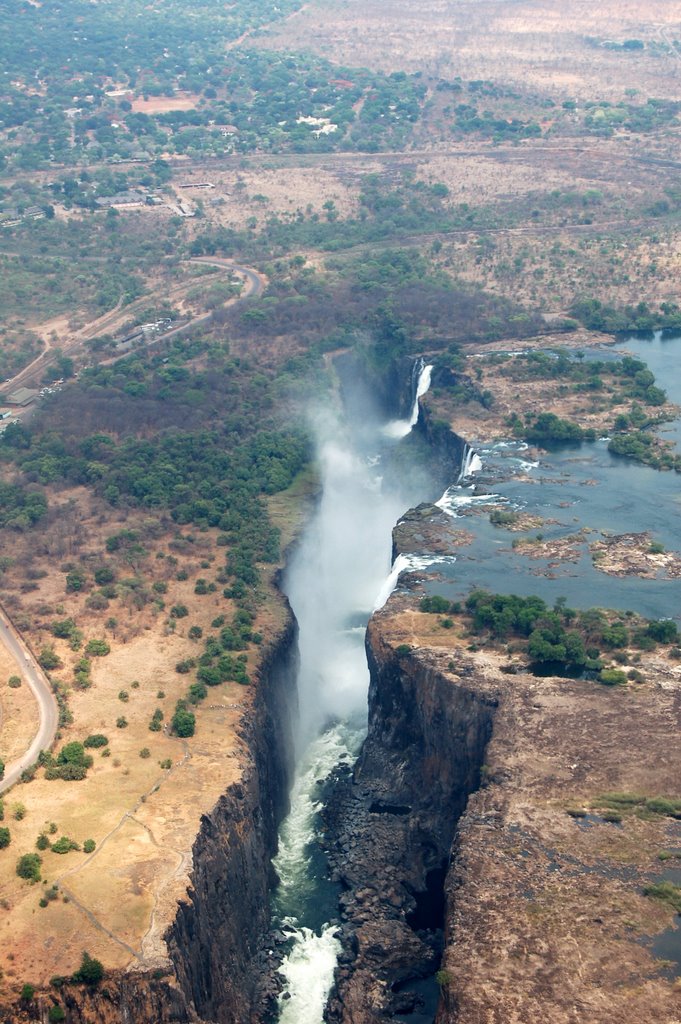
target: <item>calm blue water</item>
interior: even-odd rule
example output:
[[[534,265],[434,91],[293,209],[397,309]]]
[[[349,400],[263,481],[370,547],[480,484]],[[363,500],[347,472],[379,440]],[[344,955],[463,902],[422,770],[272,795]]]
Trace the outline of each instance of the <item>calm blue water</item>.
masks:
[[[681,612],[681,580],[610,576],[595,569],[587,545],[603,535],[648,532],[670,550],[678,549],[681,506],[681,475],[665,473],[610,455],[605,438],[595,442],[548,453],[532,463],[523,445],[512,442],[477,448],[483,466],[470,488],[453,487],[441,501],[442,508],[464,519],[461,524],[475,535],[472,545],[459,549],[455,563],[434,563],[431,570],[442,574],[443,582],[427,584],[428,592],[440,592],[453,599],[465,596],[473,586],[504,593],[538,594],[551,603],[560,596],[576,607],[602,606],[635,611],[648,617],[678,617]],[[681,404],[681,337],[663,338],[659,333],[648,339],[629,338],[617,345],[617,354],[629,353],[645,360],[673,402]],[[532,536],[539,531],[546,539],[572,536],[589,531],[575,541],[576,560],[554,564],[551,560],[531,559],[512,550],[513,537]],[[515,534],[489,524],[489,507],[500,504],[552,521],[527,534]],[[678,439],[681,422],[664,426],[662,436]]]

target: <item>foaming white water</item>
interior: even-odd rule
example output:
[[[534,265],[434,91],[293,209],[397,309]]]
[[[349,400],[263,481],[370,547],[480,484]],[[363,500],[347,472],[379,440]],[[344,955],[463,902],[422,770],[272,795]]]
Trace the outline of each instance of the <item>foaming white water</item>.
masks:
[[[318,885],[313,867],[312,858],[316,834],[316,817],[322,806],[319,796],[319,786],[340,762],[356,758],[365,730],[361,722],[337,722],[312,740],[298,764],[291,794],[291,809],[280,830],[278,855],[272,862],[280,880],[277,892],[277,904],[293,909],[305,907],[314,901]],[[288,915],[279,920],[281,927],[292,938],[292,947],[279,968],[284,984],[279,1000],[279,1024],[321,1024],[324,1010],[333,982],[334,972],[341,945],[336,924],[324,923],[318,931],[302,925],[296,916]]]
[[[333,982],[335,967],[341,948],[337,926],[326,925],[319,936],[310,928],[295,928],[295,943],[293,949],[280,968],[280,973],[285,977],[285,988],[279,999],[279,1024],[321,1024],[325,1007]]]
[[[482,469],[482,462],[479,455],[473,449],[466,445],[464,450],[459,478],[459,483]]]
[[[500,500],[500,496],[496,494],[487,494],[475,495],[472,487],[465,489],[456,484],[454,487],[448,488],[435,504],[449,515],[455,518],[460,516],[462,508],[475,504],[496,503]]]
[[[391,421],[382,428],[384,436],[397,439],[401,438],[409,434],[418,421],[420,409],[419,400],[426,394],[430,387],[433,365],[426,364],[422,358],[418,364],[418,377],[409,419]]]
[[[294,893],[298,899],[304,898],[305,894],[314,890],[314,882],[310,870],[310,847],[315,838],[315,818],[322,805],[318,798],[319,783],[326,779],[334,767],[358,747],[362,733],[358,730],[353,731],[346,725],[338,724],[326,730],[311,742],[298,764],[290,797],[291,809],[280,830],[278,852],[273,864],[279,878],[278,899],[281,903]]]
[[[383,608],[398,584],[401,573],[405,571],[413,571],[426,570],[436,563],[451,563],[456,561],[456,556],[450,555],[443,556],[439,555],[420,556],[411,554],[399,554],[395,560],[390,573],[384,582],[376,598],[373,610],[377,611]]]
[[[273,864],[280,880],[274,901],[279,924],[290,936],[291,946],[279,969],[285,983],[279,1001],[279,1021],[283,1024],[321,1024],[341,946],[337,926],[329,921],[335,914],[335,894],[331,906],[326,906],[328,882],[320,872],[317,842],[320,784],[338,764],[357,755],[366,727],[369,676],[364,647],[364,628],[350,625],[363,609],[370,610],[389,564],[392,528],[405,503],[396,495],[383,495],[377,459],[357,456],[343,438],[338,423],[324,416],[316,424],[319,441],[318,458],[323,484],[320,503],[287,574],[287,592],[299,626],[299,665],[298,680],[299,719],[297,740],[298,764],[291,796],[291,810],[280,831],[279,852]]]

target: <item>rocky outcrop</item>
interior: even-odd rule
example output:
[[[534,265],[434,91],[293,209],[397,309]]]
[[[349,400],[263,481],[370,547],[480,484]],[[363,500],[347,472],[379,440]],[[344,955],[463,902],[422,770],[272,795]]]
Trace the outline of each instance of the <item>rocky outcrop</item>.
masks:
[[[380,613],[368,625],[367,648],[371,675],[368,736],[353,774],[340,780],[327,811],[328,852],[333,871],[345,890],[340,898],[344,949],[327,1015],[328,1021],[367,1024],[413,1009],[417,998],[408,991],[409,980],[431,976],[437,969],[442,949],[444,914],[444,883],[458,819],[466,805],[469,794],[478,788],[485,749],[491,734],[495,704],[494,696],[482,696],[467,680],[473,669],[463,663],[457,680],[408,650],[394,649],[381,639]]]
[[[210,814],[203,817],[194,848],[194,868],[188,902],[180,905],[175,922],[166,937],[181,989],[190,997],[200,1017],[226,1024],[252,1024],[259,1016],[268,999],[267,951],[262,947],[269,925],[269,891],[273,882],[271,860],[276,852],[278,827],[288,808],[288,796],[293,766],[291,727],[297,657],[293,620],[265,657],[259,673],[256,701],[242,728],[252,760],[240,783],[230,787]]]

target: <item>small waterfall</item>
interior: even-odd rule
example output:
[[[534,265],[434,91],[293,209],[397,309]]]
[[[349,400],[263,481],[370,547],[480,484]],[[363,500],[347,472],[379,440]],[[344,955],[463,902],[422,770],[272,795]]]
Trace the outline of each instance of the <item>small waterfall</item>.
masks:
[[[482,469],[482,463],[479,456],[470,446],[466,444],[463,453],[461,469],[459,476],[458,483],[460,483]]]
[[[407,571],[420,571],[428,569],[435,563],[451,563],[456,561],[456,555],[429,555],[399,554],[393,563],[390,573],[381,588],[377,596],[373,611],[377,611],[384,607],[393,592],[397,587],[401,573]]]
[[[412,405],[409,419],[391,421],[384,427],[383,432],[385,436],[397,439],[401,438],[409,434],[418,421],[420,409],[419,402],[420,398],[427,393],[430,387],[433,364],[426,364],[425,358],[421,357],[413,363],[412,372]]]

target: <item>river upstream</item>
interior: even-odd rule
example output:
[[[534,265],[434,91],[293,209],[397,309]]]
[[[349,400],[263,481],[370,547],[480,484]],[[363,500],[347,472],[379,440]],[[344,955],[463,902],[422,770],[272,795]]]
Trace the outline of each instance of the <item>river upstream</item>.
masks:
[[[550,602],[562,597],[579,608],[599,605],[635,611],[652,618],[676,615],[681,605],[681,579],[608,576],[596,567],[588,544],[604,535],[649,532],[655,540],[672,549],[678,546],[678,516],[681,509],[681,478],[614,457],[607,451],[607,439],[550,453],[531,461],[524,445],[509,441],[468,451],[457,477],[437,503],[472,534],[472,542],[455,556],[444,557],[426,552],[403,554],[390,566],[392,528],[415,495],[382,488],[381,465],[387,451],[408,435],[418,419],[418,400],[429,388],[431,367],[420,361],[416,366],[410,417],[354,433],[323,417],[317,431],[323,489],[320,504],[287,573],[285,587],[300,628],[299,720],[296,776],[291,795],[291,811],[282,826],[275,868],[281,881],[273,897],[274,927],[287,936],[281,970],[284,982],[279,1001],[280,1024],[321,1024],[340,952],[337,887],[330,879],[320,843],[324,782],[338,765],[354,762],[366,731],[368,672],[364,647],[365,626],[372,611],[385,603],[404,570],[439,574],[439,581],[425,583],[427,591],[458,599],[477,586],[498,592],[539,595]],[[498,504],[542,518],[545,539],[572,537],[571,560],[532,559],[516,551],[507,532],[491,526],[485,507]],[[666,338],[659,334],[647,339],[629,338],[616,347],[646,361],[671,400],[681,405],[681,337]],[[663,427],[662,436],[679,443],[679,422]]]

